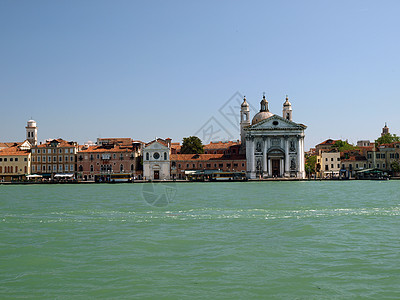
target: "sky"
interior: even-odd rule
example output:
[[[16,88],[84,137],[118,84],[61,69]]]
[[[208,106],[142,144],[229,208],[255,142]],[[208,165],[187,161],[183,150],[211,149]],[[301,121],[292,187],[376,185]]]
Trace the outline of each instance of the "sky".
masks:
[[[25,140],[25,123],[32,118],[37,122],[39,141],[58,137],[82,143],[102,137],[129,137],[147,142],[157,137],[172,138],[174,142],[181,142],[183,137],[198,135],[204,142],[221,139],[240,139],[238,123],[240,101],[244,95],[251,106],[251,118],[258,110],[264,92],[272,113],[282,115],[282,105],[287,94],[293,106],[293,121],[307,125],[305,143],[306,150],[327,139],[348,139],[352,144],[364,139],[374,140],[379,136],[386,121],[391,132],[400,135],[400,38],[400,1],[204,1],[89,1],[1,0],[0,5],[0,142]]]

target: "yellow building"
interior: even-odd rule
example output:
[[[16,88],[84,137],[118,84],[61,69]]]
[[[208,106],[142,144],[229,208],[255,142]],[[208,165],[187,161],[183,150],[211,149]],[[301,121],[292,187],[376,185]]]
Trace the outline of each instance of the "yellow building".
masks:
[[[14,143],[14,145],[0,150],[0,181],[5,182],[25,180],[26,176],[30,174],[31,154],[30,152],[31,144],[27,141],[20,143]]]

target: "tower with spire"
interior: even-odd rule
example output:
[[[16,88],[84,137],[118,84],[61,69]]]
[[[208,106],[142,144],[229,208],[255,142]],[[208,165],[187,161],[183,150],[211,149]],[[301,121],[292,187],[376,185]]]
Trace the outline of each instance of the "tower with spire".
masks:
[[[32,146],[36,146],[37,144],[37,126],[36,121],[35,121],[31,119],[27,122],[26,131],[26,138]]]
[[[387,134],[389,134],[389,129],[386,122],[385,121],[385,125],[382,130],[381,136],[383,136]]]
[[[241,141],[242,149],[244,148],[246,139],[246,133],[243,129],[249,126],[250,126],[250,122],[249,113],[250,113],[249,109],[249,105],[247,102],[245,96],[241,105],[240,118],[240,129]]]
[[[288,99],[288,97],[286,94],[286,100],[283,105],[283,115],[282,117],[287,120],[292,121],[292,108],[291,104]]]

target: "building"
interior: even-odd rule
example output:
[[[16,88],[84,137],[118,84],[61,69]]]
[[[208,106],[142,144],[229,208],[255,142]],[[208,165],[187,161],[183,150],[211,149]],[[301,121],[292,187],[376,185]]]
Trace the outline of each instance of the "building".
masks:
[[[163,139],[157,138],[147,144],[146,144],[143,150],[143,176],[145,180],[170,180],[170,166],[171,144],[171,139]]]
[[[50,179],[54,179],[60,176],[65,176],[72,179],[76,177],[76,154],[78,151],[79,147],[77,143],[72,141],[66,141],[60,138],[49,140],[45,143],[34,146],[31,149],[32,158],[31,167],[31,173],[41,175],[45,178]]]
[[[341,168],[340,172],[342,177],[351,179],[356,177],[356,172],[362,170],[369,168],[367,158],[363,155],[361,150],[347,150],[340,153]]]
[[[276,177],[288,177],[305,178],[304,139],[306,126],[292,121],[292,107],[287,97],[283,105],[282,117],[269,112],[268,103],[264,95],[260,103],[260,111],[255,115],[250,125],[249,118],[249,106],[245,98],[241,106],[241,133],[245,135],[245,139],[241,135],[241,140],[245,140],[245,151],[246,155],[247,175],[249,179]]]
[[[171,154],[170,158],[171,162],[171,179],[177,179],[182,180],[186,179],[187,172],[192,171],[206,171],[204,170],[213,171],[238,172],[246,172],[246,156],[238,154],[234,155],[220,153],[218,154]]]
[[[98,139],[97,141],[98,145],[90,146],[84,146],[78,151],[77,156],[78,174],[77,178],[80,180],[89,181],[97,180],[98,181],[106,181],[107,176],[111,174],[130,174],[131,177],[135,179],[140,179],[142,176],[141,157],[142,151],[142,142],[133,140],[129,138],[124,138],[120,139],[116,138],[110,139]]]
[[[315,149],[317,154],[319,154],[326,151],[328,152],[332,150],[333,144],[334,146],[335,142],[340,141],[338,140],[328,139],[323,142],[317,145],[316,145]]]
[[[320,172],[320,177],[328,178],[332,178],[339,177],[341,167],[340,152],[336,151],[333,151],[329,152],[322,152],[320,156],[321,167]]]
[[[26,179],[26,176],[30,174],[31,159],[31,155],[30,150],[31,146],[28,141],[25,141],[21,143],[15,143],[11,146],[4,148],[0,151],[0,181],[20,181]]]

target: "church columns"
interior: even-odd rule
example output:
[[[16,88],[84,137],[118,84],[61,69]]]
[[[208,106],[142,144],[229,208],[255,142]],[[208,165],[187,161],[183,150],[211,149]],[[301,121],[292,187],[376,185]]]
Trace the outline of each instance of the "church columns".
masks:
[[[271,159],[266,160],[268,161],[268,177],[272,177],[272,172]]]
[[[252,135],[251,137],[247,137],[246,148],[247,148],[246,152],[247,162],[247,174],[248,178],[254,179],[255,178],[255,174],[256,168],[255,168],[254,143],[254,138]]]
[[[268,175],[268,159],[267,155],[268,145],[269,139],[265,137],[263,137],[264,142],[263,157],[263,177],[269,176]]]
[[[289,148],[289,140],[287,136],[285,138],[285,171],[284,175],[285,177],[289,177],[290,175],[290,165]]]

